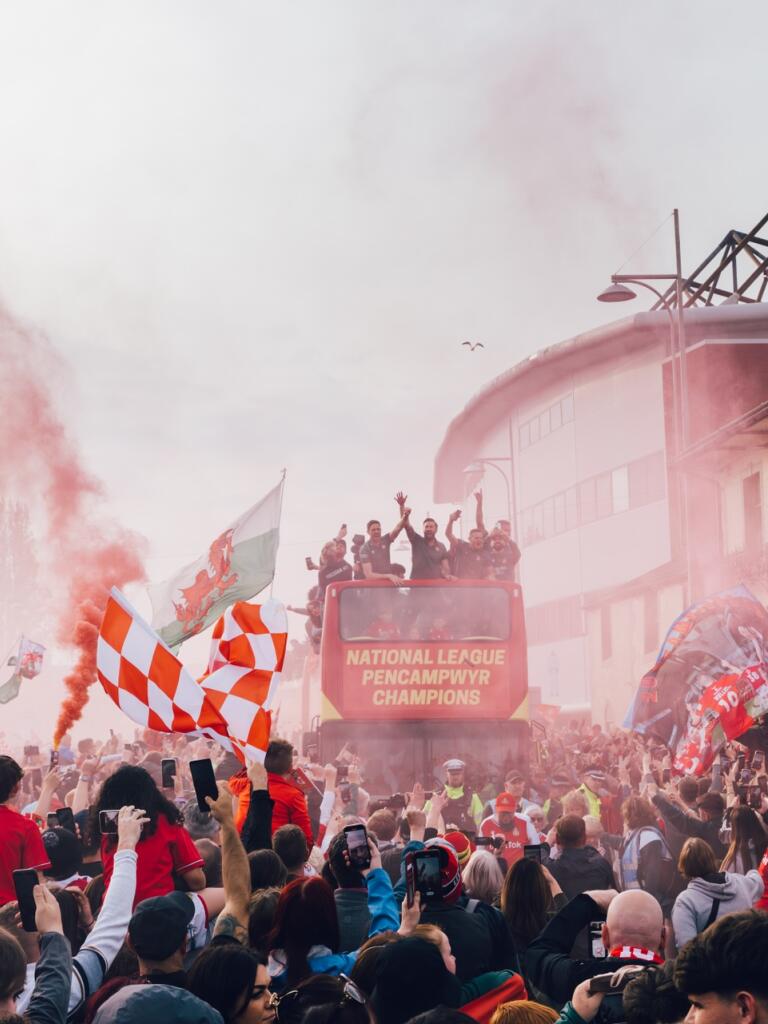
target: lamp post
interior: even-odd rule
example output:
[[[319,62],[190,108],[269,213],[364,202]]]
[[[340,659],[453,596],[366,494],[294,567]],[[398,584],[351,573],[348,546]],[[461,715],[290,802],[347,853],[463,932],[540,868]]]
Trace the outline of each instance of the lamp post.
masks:
[[[510,481],[503,469],[497,464],[500,462],[506,462],[511,463],[512,459],[508,457],[495,457],[491,458],[477,458],[465,468],[464,473],[483,472],[483,467],[487,465],[493,467],[502,477],[504,481],[507,501],[508,520],[510,524],[510,530],[516,534],[512,512],[512,502]]]
[[[685,326],[683,307],[683,285],[679,217],[678,209],[673,209],[673,215],[676,272],[669,275],[658,274],[636,275],[615,274],[611,276],[611,284],[597,296],[598,302],[621,302],[633,300],[638,296],[629,285],[637,285],[645,288],[654,294],[669,317],[670,327],[671,376],[677,456],[687,451],[689,436]],[[692,602],[688,483],[685,471],[680,469],[682,528],[686,565],[686,604]],[[676,317],[666,296],[653,282],[674,283]]]
[[[679,217],[678,209],[673,209],[676,273],[667,275],[659,274],[638,275],[616,274],[611,276],[612,283],[597,296],[598,301],[609,303],[631,301],[637,297],[636,291],[627,286],[634,284],[645,288],[654,294],[670,318],[670,347],[675,428],[678,435],[678,455],[687,450],[689,438],[687,387],[685,327],[683,305],[683,287]],[[663,293],[652,282],[674,283],[676,312],[674,318],[671,305]]]

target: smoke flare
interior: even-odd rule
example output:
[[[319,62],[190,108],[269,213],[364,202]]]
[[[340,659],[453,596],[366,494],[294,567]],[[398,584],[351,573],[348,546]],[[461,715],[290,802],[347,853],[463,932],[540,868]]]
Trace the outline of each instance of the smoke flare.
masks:
[[[94,502],[102,493],[102,485],[85,471],[76,448],[58,414],[47,381],[61,380],[62,368],[46,339],[16,322],[8,313],[0,309],[0,353],[3,362],[0,377],[0,450],[3,454],[0,470],[0,494],[9,486],[28,499],[42,495],[45,541],[41,561],[49,581],[58,642],[74,647],[77,653],[76,663],[63,679],[68,693],[62,704],[54,735],[54,747],[82,714],[96,676],[96,646],[98,630],[110,587],[144,579],[143,539],[100,516]]]

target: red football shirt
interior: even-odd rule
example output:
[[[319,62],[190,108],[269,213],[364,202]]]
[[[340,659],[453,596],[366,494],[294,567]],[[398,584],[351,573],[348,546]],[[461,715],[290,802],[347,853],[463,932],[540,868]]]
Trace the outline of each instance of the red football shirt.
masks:
[[[16,899],[12,873],[16,869],[29,868],[43,870],[51,866],[38,828],[34,822],[6,805],[0,805],[0,906]]]
[[[171,825],[164,815],[160,813],[154,834],[142,837],[137,846],[137,883],[134,907],[144,899],[169,893],[174,889],[174,873],[181,874],[203,866],[203,861],[187,830],[182,825]],[[102,836],[101,849],[105,889],[109,886],[113,870],[114,856],[117,844],[115,838]]]

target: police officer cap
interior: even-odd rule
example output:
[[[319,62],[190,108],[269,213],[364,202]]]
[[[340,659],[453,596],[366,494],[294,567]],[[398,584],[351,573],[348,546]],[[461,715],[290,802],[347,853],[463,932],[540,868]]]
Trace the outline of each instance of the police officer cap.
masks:
[[[446,761],[442,767],[447,771],[455,771],[462,770],[466,767],[464,762],[461,759],[453,758]]]

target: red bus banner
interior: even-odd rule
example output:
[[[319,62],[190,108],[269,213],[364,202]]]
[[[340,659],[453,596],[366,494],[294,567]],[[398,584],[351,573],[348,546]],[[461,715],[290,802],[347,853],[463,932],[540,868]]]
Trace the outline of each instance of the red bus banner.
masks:
[[[405,581],[399,588],[385,581],[350,582],[331,586],[326,594],[322,654],[323,717],[366,720],[419,719],[504,719],[524,714],[527,689],[525,635],[520,587],[501,581]]]

